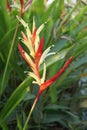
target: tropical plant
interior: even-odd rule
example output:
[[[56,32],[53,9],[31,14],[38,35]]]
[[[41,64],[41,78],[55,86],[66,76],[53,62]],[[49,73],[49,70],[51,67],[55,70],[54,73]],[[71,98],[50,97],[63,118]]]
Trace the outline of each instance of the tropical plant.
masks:
[[[87,96],[86,92],[87,80],[87,71],[86,67],[87,61],[87,17],[86,18],[87,12],[87,6],[80,0],[73,6],[64,3],[64,0],[54,0],[54,2],[47,7],[46,1],[42,0],[38,1],[38,0],[29,1],[17,0],[9,1],[3,0],[5,1],[0,1],[0,33],[0,73],[0,126],[2,130],[14,130],[18,129],[20,130],[24,129],[25,124],[29,113],[35,98],[38,94],[39,88],[37,84],[32,84],[33,77],[23,72],[31,71],[29,66],[25,62],[20,54],[21,50],[21,45],[18,51],[18,44],[19,42],[28,53],[28,49],[24,46],[20,40],[21,36],[21,30],[23,33],[22,34],[26,39],[25,32],[26,28],[22,28],[24,27],[20,23],[23,18],[23,22],[27,23],[27,25],[32,31],[33,20],[34,18],[37,28],[45,23],[45,26],[40,34],[40,37],[44,36],[44,46],[43,51],[50,46],[55,45],[50,50],[50,52],[53,52],[53,55],[49,55],[45,60],[47,70],[46,75],[46,80],[52,77],[63,67],[65,62],[72,56],[73,58],[72,63],[68,64],[68,66],[64,68],[64,73],[48,88],[44,90],[44,91],[40,96],[31,116],[29,121],[27,122],[26,129],[45,130],[54,129],[61,129],[66,130],[64,129],[75,130],[82,130],[87,128],[86,117],[86,110],[87,104],[86,106],[87,99],[86,101]],[[42,76],[44,63],[40,67],[40,73]],[[20,21],[19,17],[23,17]],[[43,38],[41,42],[43,44]],[[7,3],[7,8],[5,7]]]

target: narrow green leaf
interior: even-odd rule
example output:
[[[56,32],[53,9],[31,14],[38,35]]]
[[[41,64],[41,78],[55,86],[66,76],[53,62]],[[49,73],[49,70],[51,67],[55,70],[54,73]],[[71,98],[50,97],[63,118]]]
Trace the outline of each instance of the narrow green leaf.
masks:
[[[57,30],[57,33],[59,31],[62,26],[65,22],[65,21],[70,19],[71,15],[79,5],[81,0],[79,0],[76,4],[70,11],[64,18],[62,22],[60,24]]]
[[[54,1],[55,3],[55,8],[53,8],[52,16],[54,21],[57,21],[58,20],[60,15],[61,15],[62,10],[64,6],[64,0],[60,0],[58,1]]]
[[[17,33],[18,29],[19,22],[16,27],[16,30],[15,30],[12,42],[11,47],[9,51],[8,57],[7,58],[6,65],[4,71],[3,78],[2,79],[0,91],[0,95],[2,95],[3,91],[1,91],[5,89],[6,85],[5,82],[7,73],[10,60],[12,53],[12,52],[14,45]],[[4,86],[4,89],[3,88]]]
[[[5,85],[7,84],[9,77],[9,75],[12,69],[11,65],[7,71],[5,78],[4,84],[5,84],[2,88],[1,84],[2,86],[1,82],[2,84],[2,74],[0,77],[0,95],[2,91],[3,93],[4,91],[6,86]]]
[[[52,56],[47,58],[46,61],[46,63],[47,67],[48,67],[53,64],[59,60],[63,59],[69,50],[70,48],[66,49],[65,49]]]
[[[70,31],[74,30],[74,29],[79,22],[82,21],[82,20],[84,16],[85,12],[87,12],[87,6],[86,6],[83,8],[82,9],[75,18],[71,25]],[[75,21],[75,22],[74,23],[74,21]]]
[[[70,32],[71,36],[76,36],[76,41],[77,39],[80,40],[81,39],[81,37],[78,37],[79,33],[81,34],[81,33],[84,34],[85,31],[82,30],[83,28],[87,27],[87,22],[83,22],[82,24],[79,25],[79,26],[77,26],[77,28],[74,29],[73,31]],[[83,35],[82,36],[83,36]],[[83,38],[83,37],[82,37]]]
[[[87,50],[87,41],[83,42],[85,43],[78,44],[78,45],[74,51],[73,54],[74,57],[80,56],[81,54],[86,52]]]
[[[29,90],[28,91],[29,84],[30,84],[32,80],[28,77],[25,81],[24,79],[24,82],[21,83],[13,93],[9,99],[8,100],[4,107],[0,113],[0,125],[3,121],[7,120],[6,119],[12,112],[15,108],[21,101],[25,96],[26,94]]]
[[[3,26],[6,30],[5,31],[9,29],[11,24],[11,22],[8,12],[6,8],[6,0],[2,1],[2,0],[0,2],[0,15],[2,16],[0,20],[1,22],[2,20],[2,24]]]
[[[5,122],[1,125],[3,130],[9,130],[6,124],[6,122]]]
[[[20,119],[17,114],[16,118],[17,116],[17,125],[19,130],[22,130],[22,127]]]
[[[35,97],[35,95],[34,95],[29,92],[25,95],[25,96],[23,100],[24,101],[31,100],[29,99],[34,99]]]
[[[44,108],[44,110],[49,110],[47,111],[51,110],[55,110],[53,111],[60,109],[61,110],[70,109],[70,108],[65,106],[54,104],[50,105],[49,105]]]
[[[85,53],[82,57],[78,58],[78,59],[75,63],[74,69],[75,69],[82,66],[83,64],[87,64],[87,57]]]

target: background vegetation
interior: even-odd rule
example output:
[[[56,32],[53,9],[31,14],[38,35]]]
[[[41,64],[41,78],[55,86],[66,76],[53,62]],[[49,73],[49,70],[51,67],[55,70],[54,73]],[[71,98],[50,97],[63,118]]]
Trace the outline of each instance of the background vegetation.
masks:
[[[41,34],[41,36],[43,35],[45,39],[45,43],[44,48],[45,49],[52,44],[56,45],[50,50],[56,53],[55,55],[51,56],[46,59],[47,71],[47,80],[51,77],[61,68],[64,63],[69,57],[73,55],[74,59],[72,63],[62,76],[48,89],[44,92],[39,101],[32,115],[31,119],[29,123],[28,129],[43,130],[74,130],[86,130],[87,128],[87,87],[87,28],[87,4],[80,0],[74,5],[69,3],[65,4],[65,0],[55,0],[49,7],[46,5],[46,1],[42,0],[34,0],[30,6],[27,12],[24,13],[23,18],[28,24],[31,29],[34,15],[37,27],[39,27],[42,23],[47,22],[46,25]],[[17,47],[19,40],[20,35],[21,37],[21,31],[24,28],[18,22],[16,15],[19,15],[20,11],[16,8],[11,8],[11,11],[6,8],[6,1],[0,0],[0,124],[1,130],[22,130],[23,126],[25,122],[33,102],[39,88],[35,85],[32,85],[32,79],[23,72],[25,71],[29,71],[29,67],[23,59],[20,54]],[[10,1],[11,6],[13,1]],[[18,4],[20,4],[18,0]],[[28,1],[26,0],[25,3]]]

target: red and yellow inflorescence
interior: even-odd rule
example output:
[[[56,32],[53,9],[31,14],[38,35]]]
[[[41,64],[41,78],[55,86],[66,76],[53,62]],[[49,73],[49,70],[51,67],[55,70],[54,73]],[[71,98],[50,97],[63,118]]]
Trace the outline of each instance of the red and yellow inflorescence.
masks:
[[[26,31],[26,35],[24,32],[20,32],[22,33],[22,41],[26,47],[27,47],[30,53],[28,54],[23,48],[20,44],[18,44],[18,48],[22,56],[23,57],[30,67],[32,71],[33,72],[28,72],[28,75],[34,78],[36,80],[32,82],[39,85],[39,91],[37,97],[39,97],[45,89],[51,85],[51,84],[55,82],[54,81],[58,79],[61,75],[67,68],[72,61],[73,60],[73,56],[72,56],[68,59],[64,65],[57,73],[57,74],[50,79],[46,81],[46,65],[44,61],[48,54],[51,48],[52,47],[48,47],[43,53],[44,40],[44,37],[41,38],[41,40],[39,35],[43,28],[44,28],[45,24],[42,24],[37,30],[34,19],[33,21],[33,25],[32,32],[30,30],[27,23],[22,19],[18,17],[19,20],[23,25]],[[39,69],[40,71],[40,66],[43,62],[44,64],[43,72],[42,77],[40,74]]]
[[[20,16],[21,18],[25,11],[26,12],[28,10],[33,1],[34,0],[28,0],[26,4],[24,0],[19,0],[19,2],[16,0],[12,0],[12,4],[10,4],[10,0],[6,0],[6,4],[7,8],[9,11],[10,13],[11,11],[11,9],[14,8],[18,9],[19,13],[20,11]]]

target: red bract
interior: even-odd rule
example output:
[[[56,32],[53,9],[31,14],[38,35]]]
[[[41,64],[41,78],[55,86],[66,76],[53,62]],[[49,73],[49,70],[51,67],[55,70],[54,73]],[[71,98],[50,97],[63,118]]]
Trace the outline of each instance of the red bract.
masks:
[[[24,55],[24,50],[20,44],[18,44],[18,48],[21,54],[26,61],[27,62],[25,54]]]
[[[22,0],[18,0],[20,1],[20,4],[23,8],[24,2],[23,0]]]
[[[34,45],[36,36],[36,28],[35,28],[32,35],[32,43],[34,49]]]
[[[11,11],[11,7],[9,1],[9,0],[6,1],[6,6],[9,11],[10,13]]]
[[[34,66],[33,60],[32,63],[30,62],[29,61],[26,55],[25,56],[25,51],[24,50],[20,44],[18,44],[18,48],[22,56],[31,68],[34,69],[32,65],[33,64]]]
[[[40,43],[37,51],[35,55],[35,60],[36,66],[38,69],[38,64],[41,57],[43,48],[44,42],[44,37],[42,37],[40,41]]]
[[[38,70],[35,65],[34,61],[29,57],[20,44],[18,44],[18,48],[22,56],[31,68],[38,78],[40,78],[40,76]]]
[[[56,81],[67,68],[72,61],[73,59],[72,55],[65,64],[58,72],[54,77],[53,75],[53,77],[42,84],[41,84],[39,92],[38,96],[39,95],[40,96],[43,91],[48,87],[55,82],[55,79]]]

